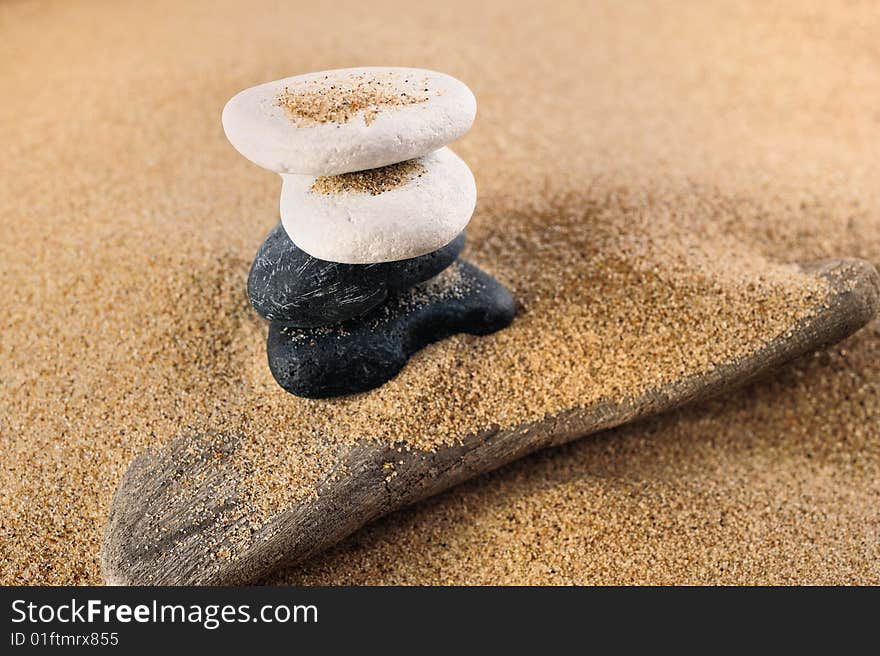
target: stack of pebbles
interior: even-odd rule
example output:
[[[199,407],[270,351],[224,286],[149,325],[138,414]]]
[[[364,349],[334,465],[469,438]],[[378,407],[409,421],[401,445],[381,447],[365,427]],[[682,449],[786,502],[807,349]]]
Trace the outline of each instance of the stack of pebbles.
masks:
[[[259,249],[248,279],[250,303],[270,324],[267,348],[270,369],[281,387],[300,396],[320,398],[365,391],[381,385],[399,372],[413,353],[430,343],[458,332],[488,334],[509,325],[516,309],[511,295],[492,277],[458,257],[464,246],[464,230],[474,210],[477,189],[470,169],[446,145],[463,135],[472,125],[476,111],[475,97],[463,83],[447,75],[419,69],[370,67],[327,71],[288,78],[247,89],[230,99],[223,112],[223,126],[229,140],[240,153],[258,165],[282,175],[280,221]]]

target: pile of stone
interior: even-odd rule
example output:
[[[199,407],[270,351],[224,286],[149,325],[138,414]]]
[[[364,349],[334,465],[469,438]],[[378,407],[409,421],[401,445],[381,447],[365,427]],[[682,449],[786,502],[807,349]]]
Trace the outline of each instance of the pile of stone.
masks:
[[[361,392],[379,386],[395,375],[417,349],[454,333],[489,334],[511,323],[516,309],[511,295],[491,277],[458,257],[465,244],[464,230],[475,208],[476,188],[470,168],[445,145],[462,136],[472,125],[476,111],[475,97],[462,82],[438,72],[400,68],[353,68],[302,75],[256,86],[234,95],[223,111],[223,127],[233,147],[256,164],[280,174],[283,180],[279,222],[260,247],[248,279],[248,296],[255,310],[271,323],[267,346],[270,369],[281,386],[294,394],[316,398]]]

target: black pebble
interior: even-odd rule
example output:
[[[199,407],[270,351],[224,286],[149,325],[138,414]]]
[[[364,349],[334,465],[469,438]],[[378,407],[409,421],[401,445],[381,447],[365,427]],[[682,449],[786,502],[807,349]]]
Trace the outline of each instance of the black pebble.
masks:
[[[266,319],[285,325],[308,328],[335,324],[364,314],[384,301],[392,293],[405,290],[440,273],[456,259],[464,247],[465,237],[463,232],[441,249],[419,257],[393,262],[364,265],[334,263],[312,257],[296,246],[279,223],[270,233],[260,248],[251,268],[248,280],[248,294],[250,302],[257,312]]]
[[[322,398],[362,392],[378,387],[396,375],[414,353],[428,344],[460,332],[482,335],[491,333],[510,325],[515,313],[515,303],[510,293],[496,280],[473,265],[459,260],[449,272],[416,288],[390,296],[387,302],[364,316],[332,327],[305,329],[285,327],[276,321],[270,324],[267,345],[269,366],[276,380],[286,390],[301,397]],[[457,282],[446,287],[440,282],[445,280]]]

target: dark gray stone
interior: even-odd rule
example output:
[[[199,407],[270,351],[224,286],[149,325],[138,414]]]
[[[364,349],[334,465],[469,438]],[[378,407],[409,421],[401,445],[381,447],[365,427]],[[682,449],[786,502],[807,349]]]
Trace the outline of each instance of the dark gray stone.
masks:
[[[282,325],[308,328],[335,324],[364,314],[384,301],[390,294],[405,290],[438,274],[451,264],[462,251],[465,241],[464,233],[459,234],[451,243],[436,251],[419,257],[395,262],[364,265],[343,264],[324,261],[310,256],[295,245],[279,223],[270,233],[260,248],[251,268],[248,280],[248,295],[251,304],[262,317]]]
[[[461,332],[479,335],[489,334],[509,325],[515,316],[515,303],[510,293],[492,277],[467,262],[458,260],[447,272],[410,290],[389,296],[387,302],[359,318],[330,327],[305,329],[286,327],[276,321],[270,323],[267,345],[269,366],[276,380],[285,390],[302,397],[323,398],[366,391],[381,385],[396,375],[414,353],[428,344]]]

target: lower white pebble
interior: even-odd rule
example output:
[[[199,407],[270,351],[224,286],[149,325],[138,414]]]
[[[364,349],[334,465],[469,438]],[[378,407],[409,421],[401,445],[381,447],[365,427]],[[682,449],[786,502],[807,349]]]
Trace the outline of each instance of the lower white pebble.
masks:
[[[400,260],[427,254],[447,244],[463,230],[471,218],[476,202],[476,187],[473,175],[466,163],[445,146],[413,162],[421,166],[409,167],[414,171],[400,184],[375,193],[357,188],[358,179],[346,178],[357,173],[329,178],[284,174],[280,206],[282,223],[291,240],[302,250],[319,259],[347,264],[367,264]]]

